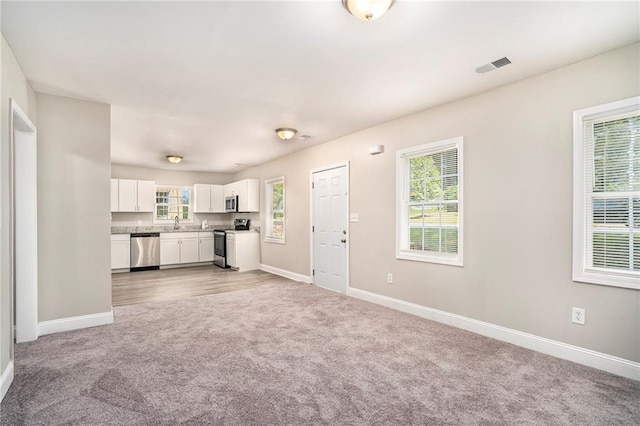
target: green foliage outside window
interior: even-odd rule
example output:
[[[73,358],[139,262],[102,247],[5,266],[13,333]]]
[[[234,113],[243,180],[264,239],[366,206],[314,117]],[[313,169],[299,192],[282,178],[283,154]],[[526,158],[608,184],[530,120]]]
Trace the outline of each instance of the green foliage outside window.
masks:
[[[409,163],[409,249],[413,250],[452,253],[458,253],[458,227],[459,223],[458,210],[458,150],[454,148],[442,152],[410,158]]]

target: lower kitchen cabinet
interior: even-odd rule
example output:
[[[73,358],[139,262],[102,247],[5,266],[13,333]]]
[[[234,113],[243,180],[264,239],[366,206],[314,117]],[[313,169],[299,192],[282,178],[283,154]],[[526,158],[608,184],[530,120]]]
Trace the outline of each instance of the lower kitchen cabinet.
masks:
[[[174,233],[160,233],[160,262],[161,266],[199,262],[199,242],[198,233],[194,232],[178,232]]]
[[[130,234],[111,234],[111,269],[114,270],[130,268]]]
[[[231,268],[243,271],[259,269],[260,259],[260,246],[259,233],[250,231],[228,231],[226,235],[227,263]]]
[[[213,232],[198,232],[199,244],[199,262],[212,262],[214,259],[214,241]]]

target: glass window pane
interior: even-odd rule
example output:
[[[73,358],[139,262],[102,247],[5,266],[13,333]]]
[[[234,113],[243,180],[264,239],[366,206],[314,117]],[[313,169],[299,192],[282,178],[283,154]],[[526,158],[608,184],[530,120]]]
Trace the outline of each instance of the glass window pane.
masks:
[[[620,269],[630,269],[629,248],[630,241],[629,234],[593,233],[593,267]]]
[[[430,155],[423,157],[425,158],[424,162],[426,171],[426,177],[439,177],[443,174],[441,173],[442,167],[442,153],[438,153]]]
[[[284,182],[279,182],[271,185],[272,209],[277,210],[283,210],[283,198]]]
[[[443,153],[443,162],[442,175],[453,175],[458,173],[458,149],[451,149]]]
[[[636,233],[633,237],[633,251],[634,255],[633,270],[636,271],[640,271],[640,233]]]
[[[441,200],[443,192],[442,189],[442,181],[440,177],[427,179],[426,184],[426,201],[437,201]]]
[[[454,176],[448,176],[443,178],[443,200],[458,200],[458,176],[456,175]]]
[[[424,228],[424,250],[429,251],[440,252],[440,228]]]
[[[594,145],[593,149],[594,161],[594,192],[630,191],[639,185],[640,175],[634,172],[638,165],[636,160],[640,154],[640,144],[636,141],[638,132],[640,128],[640,117],[636,116],[593,124]]]
[[[442,251],[446,253],[458,253],[458,228],[444,228],[442,231]]]
[[[409,250],[418,250],[423,251],[423,242],[422,244],[423,236],[423,227],[409,227]]]
[[[436,226],[440,225],[441,221],[440,210],[439,206],[426,205],[428,206],[424,206],[423,213],[423,218],[425,225],[429,225]]]
[[[409,221],[410,225],[422,225],[423,221],[423,208],[420,204],[419,206],[409,206]]]
[[[414,180],[410,182],[410,191],[409,196],[410,202],[420,202],[425,200],[425,191],[426,185],[424,180]]]
[[[458,207],[458,203],[447,203],[443,205],[441,211],[441,220],[443,225],[459,225]]]
[[[629,198],[612,198],[610,199],[594,199],[592,203],[593,219],[593,227],[601,228],[624,229],[628,227],[629,221]]]
[[[409,165],[410,171],[409,173],[410,179],[423,179],[425,176],[425,157],[418,157],[409,159]]]

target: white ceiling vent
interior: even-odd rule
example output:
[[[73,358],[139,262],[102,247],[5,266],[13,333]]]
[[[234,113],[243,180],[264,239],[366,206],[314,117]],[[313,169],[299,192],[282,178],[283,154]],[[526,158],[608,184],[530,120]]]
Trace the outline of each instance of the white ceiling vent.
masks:
[[[482,74],[502,67],[512,63],[512,61],[506,57],[503,57],[492,62],[478,67],[475,69],[476,73]]]

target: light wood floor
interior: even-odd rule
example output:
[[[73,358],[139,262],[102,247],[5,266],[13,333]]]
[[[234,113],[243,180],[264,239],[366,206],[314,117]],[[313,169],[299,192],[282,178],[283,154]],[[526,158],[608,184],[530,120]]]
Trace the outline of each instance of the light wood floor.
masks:
[[[243,272],[239,272],[228,269],[223,269],[213,265],[191,267],[112,274],[112,306],[120,306],[159,301],[173,300],[196,296],[226,292],[257,287],[263,285],[286,281],[288,280],[260,270]]]

